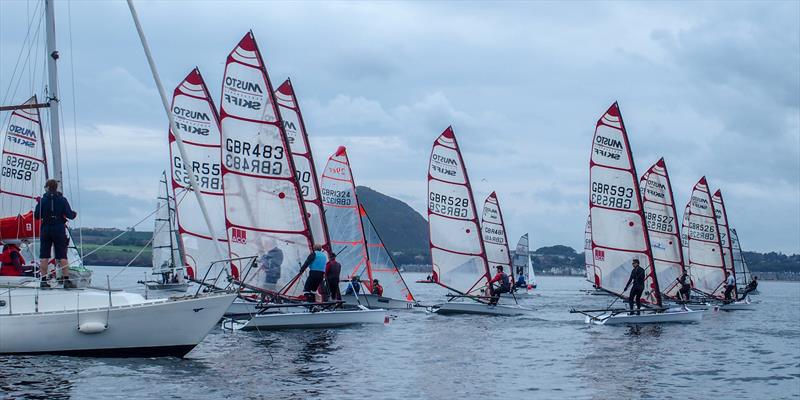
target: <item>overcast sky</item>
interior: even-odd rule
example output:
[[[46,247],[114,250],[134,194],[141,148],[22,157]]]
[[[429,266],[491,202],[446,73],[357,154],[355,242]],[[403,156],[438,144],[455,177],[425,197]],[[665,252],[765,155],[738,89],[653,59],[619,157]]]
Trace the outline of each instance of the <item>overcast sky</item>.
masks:
[[[339,144],[347,145],[357,183],[404,200],[421,213],[425,211],[427,163],[432,142],[445,127],[454,125],[479,203],[492,190],[497,190],[512,244],[525,232],[531,233],[533,247],[563,243],[580,250],[588,207],[588,154],[596,121],[613,101],[619,101],[640,175],[662,155],[667,161],[680,211],[698,177],[706,175],[712,188],[722,188],[729,216],[746,250],[800,252],[800,2],[567,2],[563,3],[363,2],[137,2],[137,9],[168,92],[196,65],[200,68],[218,105],[225,57],[248,29],[254,30],[275,87],[290,75],[299,98],[319,168]],[[72,203],[78,203],[82,226],[130,226],[154,208],[159,173],[168,166],[167,122],[125,2],[58,2],[56,10],[61,88]],[[37,2],[1,1],[0,10],[0,98],[6,102],[23,102],[32,92],[43,93],[41,50],[34,46],[23,79],[12,79],[13,67],[35,12]]]

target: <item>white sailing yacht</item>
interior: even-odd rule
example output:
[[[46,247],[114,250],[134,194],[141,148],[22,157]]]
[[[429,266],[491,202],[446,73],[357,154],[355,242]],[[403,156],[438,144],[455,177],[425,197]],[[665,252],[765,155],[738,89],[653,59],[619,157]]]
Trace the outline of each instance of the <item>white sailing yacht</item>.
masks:
[[[634,315],[629,315],[627,308],[590,310],[571,310],[585,315],[587,323],[604,324],[631,324],[677,322],[696,322],[702,318],[703,313],[682,308],[666,309],[662,306],[662,298],[657,277],[637,174],[626,130],[618,105],[614,103],[597,122],[590,157],[590,197],[589,205],[591,224],[591,245],[595,275],[595,284],[597,288],[627,300],[625,287],[631,272],[632,260],[638,260],[645,272],[644,292],[641,299],[645,307]]]
[[[449,127],[433,142],[428,171],[428,218],[432,264],[432,281],[452,292],[448,294],[448,301],[432,308],[439,314],[449,314],[519,315],[530,311],[517,306],[489,305],[488,285],[491,278],[489,265],[469,179],[453,129]]]
[[[411,309],[415,303],[414,298],[368,217],[366,211],[358,200],[355,182],[345,146],[340,146],[329,159],[321,177],[322,202],[325,208],[325,218],[330,230],[331,247],[343,269],[341,289],[343,300],[349,304],[362,304],[370,308],[401,309]],[[352,277],[357,277],[364,291],[356,294],[346,294]],[[382,294],[376,294],[375,280],[383,289]]]
[[[66,289],[60,288],[41,289],[37,280],[23,284],[7,284],[0,287],[0,354],[33,354],[37,353],[108,356],[183,356],[196,346],[217,323],[234,298],[235,294],[198,294],[169,299],[147,300],[140,295],[111,289],[107,279],[107,289],[91,288]],[[56,62],[58,55],[55,49],[55,19],[52,0],[45,0],[49,86],[48,102],[41,104],[26,104],[2,109],[20,109],[49,108],[51,149],[53,157],[51,176],[60,181],[62,177],[58,104],[58,84]],[[35,168],[44,169],[46,164],[41,160],[35,162],[3,166],[23,171],[23,177],[27,177],[26,171],[33,173]],[[17,127],[9,125],[5,130],[5,141],[20,142]],[[30,194],[43,190],[37,183],[23,192],[29,194],[27,207],[33,208],[34,199]],[[36,237],[37,227],[32,223],[25,229]],[[26,141],[44,139],[27,137]],[[10,211],[4,209],[0,211],[4,215]],[[160,331],[158,336],[151,333],[155,330]]]

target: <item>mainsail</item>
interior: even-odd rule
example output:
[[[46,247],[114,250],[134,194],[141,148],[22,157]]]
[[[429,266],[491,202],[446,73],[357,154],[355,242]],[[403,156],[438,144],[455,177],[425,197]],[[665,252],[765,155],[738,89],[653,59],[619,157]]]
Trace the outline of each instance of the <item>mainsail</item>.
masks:
[[[714,209],[706,178],[702,177],[694,187],[684,215],[682,228],[686,238],[686,265],[689,269],[695,289],[714,297],[723,298],[725,275],[724,277],[725,265],[722,255],[722,248],[719,238],[719,229],[716,221]]]
[[[154,224],[153,238],[152,247],[153,251],[152,258],[152,264],[153,274],[176,273],[176,269],[181,269],[182,265],[180,251],[177,240],[177,224],[175,218],[175,202],[168,185],[165,171],[159,185],[158,204]],[[177,275],[182,277],[182,273]]]
[[[222,166],[227,231],[232,258],[258,256],[257,270],[243,272],[244,283],[250,287],[296,297],[302,294],[302,288],[296,284],[302,278],[300,267],[312,249],[313,241],[290,149],[265,65],[252,32],[248,32],[227,58],[223,83],[220,115],[223,141]]]
[[[521,275],[525,277],[525,282],[530,285],[534,285],[535,284],[533,272],[531,265],[529,247],[529,239],[528,232],[520,237],[515,249],[512,260],[513,269],[516,276],[520,276]],[[488,245],[487,247],[487,253],[488,251]]]
[[[355,184],[345,146],[340,146],[334,154],[330,157],[322,175],[321,188],[326,220],[331,228],[330,237],[333,252],[337,254],[337,258],[346,273],[346,277],[359,276],[368,291],[372,291],[373,279],[378,279],[380,284],[384,289],[383,296],[398,299],[413,301],[413,297],[363,207],[358,200]]]
[[[490,273],[474,200],[466,168],[452,127],[448,127],[433,143],[428,172],[428,216],[433,275],[433,281],[465,294],[476,294],[487,286],[490,277]]]
[[[731,235],[732,251],[737,287],[742,288],[750,282],[750,272],[746,262],[736,230],[731,227]]]
[[[505,272],[513,277],[518,274],[511,268],[511,257],[502,213],[496,193],[494,191],[485,199],[481,223],[481,228],[487,260],[491,268],[498,266],[502,266]]]
[[[178,149],[177,140],[170,127],[169,134],[171,177],[171,186],[176,202],[176,216],[180,241],[186,258],[179,263],[187,266],[187,273],[189,277],[200,280],[206,278],[212,280],[222,275],[221,270],[227,266],[221,263],[215,264],[214,271],[208,271],[213,262],[219,261],[221,257],[205,223],[197,198],[192,192],[186,169],[191,168],[194,173],[209,215],[217,231],[214,235],[222,248],[227,250],[227,235],[223,229],[225,220],[223,190],[220,160],[221,134],[217,112],[208,90],[199,70],[195,67],[174,90],[171,109],[176,127],[180,130],[187,155],[191,158],[193,165],[185,165]]]
[[[640,186],[654,264],[658,278],[662,285],[662,293],[670,297],[676,298],[680,289],[677,279],[684,272],[684,261],[679,228],[671,185],[666,165],[662,157],[641,177]]]
[[[736,273],[734,264],[731,237],[726,209],[721,191],[718,189],[712,197],[712,202],[719,231],[719,238],[726,270],[736,278]],[[734,288],[734,295],[736,292]]]
[[[296,178],[300,183],[300,187],[312,233],[316,243],[322,245],[325,249],[329,249],[329,237],[327,224],[324,217],[318,178],[314,163],[310,144],[299,105],[290,80],[288,78],[275,92],[277,102],[282,120],[284,130],[287,136],[294,162]]]
[[[586,280],[596,286],[599,284],[599,277],[596,275],[594,261],[592,243],[592,239],[591,216],[589,215],[586,222],[585,229],[584,256],[585,260]]]
[[[644,215],[636,171],[629,142],[622,117],[617,104],[615,102],[597,122],[590,156],[590,214],[592,225],[592,251],[594,259],[597,285],[607,291],[625,297],[623,290],[630,274],[633,259],[637,259],[646,272],[645,289],[641,300],[660,305],[661,301]]]
[[[5,134],[5,138],[2,150],[2,174],[0,174],[0,217],[14,217],[32,212],[36,204],[36,197],[43,193],[43,189],[47,176],[45,144],[38,107],[27,109],[18,109],[12,112]],[[23,104],[37,104],[37,98],[35,95]]]

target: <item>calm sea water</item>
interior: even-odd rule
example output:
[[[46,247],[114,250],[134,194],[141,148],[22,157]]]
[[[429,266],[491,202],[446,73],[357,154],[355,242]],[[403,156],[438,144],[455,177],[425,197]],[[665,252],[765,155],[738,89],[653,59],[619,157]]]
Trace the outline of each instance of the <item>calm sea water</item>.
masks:
[[[524,301],[537,311],[525,317],[441,316],[420,311],[401,311],[389,325],[283,332],[224,332],[217,327],[186,359],[105,359],[52,356],[0,357],[0,393],[7,398],[188,398],[197,399],[244,398],[322,398],[435,399],[497,397],[501,398],[640,399],[682,398],[687,399],[725,398],[800,399],[800,283],[762,282],[757,311],[708,312],[700,324],[649,326],[639,328],[588,326],[580,316],[567,313],[569,307],[604,307],[610,299],[581,293],[589,285],[580,278],[540,277],[540,296]],[[433,285],[412,284],[412,291],[425,303],[438,301],[443,293]],[[117,287],[133,287],[133,283],[144,276],[143,268],[124,270],[111,284]],[[104,283],[106,274],[116,275],[121,269],[96,267],[95,280]],[[425,274],[406,274],[408,282],[422,278]]]

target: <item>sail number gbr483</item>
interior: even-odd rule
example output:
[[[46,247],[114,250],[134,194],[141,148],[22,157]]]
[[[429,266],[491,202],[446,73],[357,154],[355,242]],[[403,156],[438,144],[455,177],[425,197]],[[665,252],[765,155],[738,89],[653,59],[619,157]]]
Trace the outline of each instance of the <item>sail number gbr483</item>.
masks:
[[[284,147],[246,142],[229,138],[225,140],[225,148],[227,152],[225,159],[225,164],[228,169],[239,171],[239,172],[278,176],[283,174],[284,154]]]

